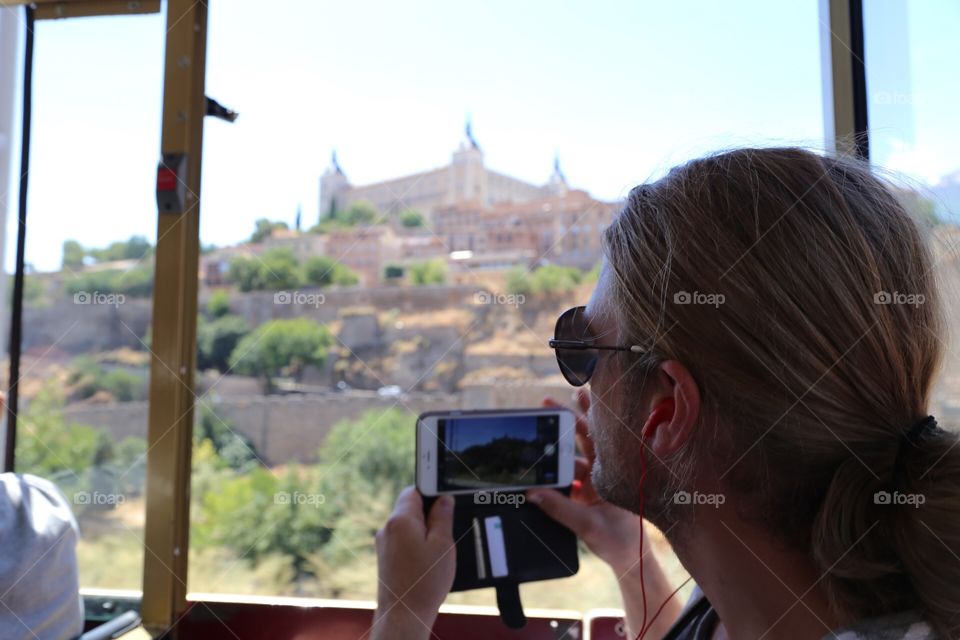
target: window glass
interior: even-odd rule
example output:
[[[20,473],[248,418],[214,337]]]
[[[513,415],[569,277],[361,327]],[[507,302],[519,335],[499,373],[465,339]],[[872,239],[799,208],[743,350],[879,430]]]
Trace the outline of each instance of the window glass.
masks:
[[[823,144],[816,4],[751,2],[701,3],[683,10],[669,3],[566,5],[551,3],[320,3],[288,1],[267,12],[251,1],[210,8],[207,93],[241,114],[233,124],[207,119],[204,153],[199,349],[202,441],[194,458],[190,590],[372,599],[376,589],[373,533],[384,521],[401,486],[413,483],[414,417],[424,410],[537,406],[548,396],[567,402],[572,395],[545,343],[561,310],[586,302],[597,275],[601,235],[629,188],[676,163],[713,149],[746,144]],[[523,586],[526,606],[577,609],[619,605],[616,582],[598,559],[583,551],[581,571],[561,589],[550,582]],[[452,594],[449,602],[494,604],[492,591]],[[673,563],[677,583],[687,576]]]
[[[80,526],[78,553],[81,586],[89,593],[117,589],[140,590],[142,580],[146,434],[153,253],[156,237],[156,206],[153,194],[160,127],[164,28],[161,15],[36,21],[31,159],[29,178],[22,351],[15,469],[20,473],[30,473],[52,480],[66,497]],[[16,197],[7,202],[5,257],[7,273],[7,312],[3,328],[6,344],[17,236]],[[3,18],[23,19],[22,8],[5,8]],[[2,367],[5,382],[9,370],[6,355]]]

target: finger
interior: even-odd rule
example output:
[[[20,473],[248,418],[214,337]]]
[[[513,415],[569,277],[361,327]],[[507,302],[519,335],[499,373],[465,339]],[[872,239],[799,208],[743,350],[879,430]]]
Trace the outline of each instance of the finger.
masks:
[[[575,477],[579,482],[579,486],[574,486],[571,492],[571,499],[579,504],[588,505],[596,504],[600,499],[592,483],[591,473],[592,469],[592,461],[589,461],[582,457],[575,458]]]
[[[423,503],[421,495],[414,486],[407,486],[400,493],[396,501],[392,515],[393,517],[401,516],[410,517],[418,521],[423,522]]]
[[[431,541],[447,544],[452,544],[453,536],[452,532],[453,528],[453,518],[455,499],[449,495],[443,495],[438,498],[432,506],[427,517],[427,539]]]
[[[544,407],[555,408],[567,408],[561,403],[552,397],[548,397],[543,399],[542,404]]]
[[[592,461],[595,457],[595,449],[594,444],[589,435],[589,423],[587,417],[584,415],[578,417],[575,424],[576,428],[576,441],[578,446],[585,457]]]
[[[536,504],[548,515],[571,530],[581,538],[588,531],[591,525],[591,513],[589,507],[578,504],[557,491],[549,489],[535,489],[527,492],[527,499]]]
[[[589,410],[590,406],[590,392],[585,388],[580,388],[577,393],[577,404],[580,410],[583,414],[587,414]]]

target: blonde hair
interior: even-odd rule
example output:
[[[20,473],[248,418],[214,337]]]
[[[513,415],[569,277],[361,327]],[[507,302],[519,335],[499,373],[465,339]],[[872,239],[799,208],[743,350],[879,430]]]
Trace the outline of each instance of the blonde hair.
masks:
[[[859,161],[823,156],[797,148],[738,149],[689,162],[655,183],[637,187],[603,238],[614,306],[627,343],[655,342],[654,360],[677,359],[690,369],[702,393],[702,423],[676,464],[687,471],[707,462],[740,498],[746,512],[787,543],[808,553],[824,576],[820,584],[839,616],[846,621],[917,607],[944,637],[957,637],[960,606],[960,451],[955,434],[945,432],[901,451],[901,435],[928,413],[933,378],[941,362],[943,321],[929,239],[888,186]],[[924,504],[883,504],[882,492],[923,496]],[[902,473],[894,473],[899,452]]]

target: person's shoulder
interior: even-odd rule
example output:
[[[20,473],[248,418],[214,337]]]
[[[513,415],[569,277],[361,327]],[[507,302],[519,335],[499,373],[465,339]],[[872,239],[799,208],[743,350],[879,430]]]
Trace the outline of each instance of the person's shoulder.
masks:
[[[940,640],[938,636],[929,623],[924,620],[920,613],[912,610],[861,620],[836,630],[824,636],[822,640]]]
[[[77,525],[70,505],[63,493],[49,480],[30,474],[7,473],[0,473],[0,530],[29,523],[37,531],[62,531],[66,526],[76,530]]]

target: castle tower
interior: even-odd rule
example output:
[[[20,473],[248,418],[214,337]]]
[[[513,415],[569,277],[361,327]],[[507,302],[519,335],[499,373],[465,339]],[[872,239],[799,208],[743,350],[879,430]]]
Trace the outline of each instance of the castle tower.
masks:
[[[319,217],[320,221],[326,218],[330,218],[333,214],[345,206],[344,197],[351,187],[350,183],[338,162],[335,149],[331,157],[331,163],[320,179],[320,198]]]
[[[566,194],[569,188],[567,180],[560,167],[559,155],[555,155],[553,168],[553,172],[550,177],[546,185],[547,191],[552,195],[562,196]]]
[[[458,148],[452,155],[452,161],[449,169],[451,173],[449,183],[448,202],[453,203],[465,201],[478,201],[483,208],[488,205],[487,173],[484,166],[483,153],[472,133],[471,121],[468,119],[465,126],[465,136]]]

